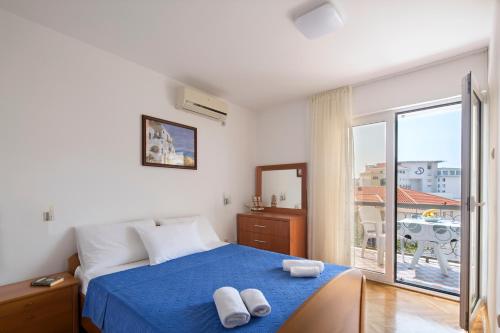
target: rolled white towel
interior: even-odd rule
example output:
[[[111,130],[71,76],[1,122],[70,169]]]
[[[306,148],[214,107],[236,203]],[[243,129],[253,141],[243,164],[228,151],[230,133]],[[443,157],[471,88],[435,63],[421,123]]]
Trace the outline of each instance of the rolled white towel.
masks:
[[[240,292],[241,297],[243,301],[251,315],[259,317],[264,317],[271,313],[271,307],[263,294],[260,290],[249,288],[251,289],[246,289]]]
[[[321,273],[324,269],[324,265],[323,262],[315,260],[300,260],[284,259],[282,262],[283,270],[286,271],[290,271],[290,268],[294,266],[309,267],[318,267]]]
[[[317,266],[292,266],[290,269],[290,275],[293,277],[318,277],[321,273],[321,269]]]
[[[213,297],[221,323],[226,328],[232,328],[243,325],[248,323],[250,319],[250,315],[239,293],[235,288],[229,287],[221,287],[214,292]]]

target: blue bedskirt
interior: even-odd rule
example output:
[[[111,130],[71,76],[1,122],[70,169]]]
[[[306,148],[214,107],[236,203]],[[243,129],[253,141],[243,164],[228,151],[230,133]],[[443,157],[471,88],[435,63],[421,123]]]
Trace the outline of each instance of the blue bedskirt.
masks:
[[[191,332],[275,332],[298,307],[314,292],[348,267],[333,265],[325,265],[325,271],[317,278],[293,278],[281,269],[281,260],[293,257],[238,245],[230,244],[212,250],[183,257],[155,266],[145,266],[103,276],[91,280],[88,287],[82,316],[90,318],[94,324],[104,332]],[[249,324],[232,329],[226,329],[221,325],[212,296],[213,292],[221,286],[231,286],[241,291],[247,288],[256,288],[262,290],[272,307],[272,312],[269,316],[261,318],[252,318]]]

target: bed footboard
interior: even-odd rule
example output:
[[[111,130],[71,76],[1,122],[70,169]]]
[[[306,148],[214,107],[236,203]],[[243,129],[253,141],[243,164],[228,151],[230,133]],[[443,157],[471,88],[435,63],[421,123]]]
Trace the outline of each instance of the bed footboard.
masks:
[[[297,309],[281,327],[278,333],[297,333],[318,332],[341,333],[364,333],[365,317],[365,299],[366,279],[360,271],[355,269],[351,269],[339,275],[317,291]]]

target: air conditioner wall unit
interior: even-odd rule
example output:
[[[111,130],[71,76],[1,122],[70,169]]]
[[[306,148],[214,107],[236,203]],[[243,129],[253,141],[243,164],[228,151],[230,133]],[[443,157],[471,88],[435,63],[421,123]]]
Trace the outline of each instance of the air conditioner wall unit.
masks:
[[[178,109],[182,109],[206,116],[224,123],[226,119],[228,106],[227,103],[222,100],[192,88],[184,87],[179,90],[177,98],[177,102],[176,106]]]

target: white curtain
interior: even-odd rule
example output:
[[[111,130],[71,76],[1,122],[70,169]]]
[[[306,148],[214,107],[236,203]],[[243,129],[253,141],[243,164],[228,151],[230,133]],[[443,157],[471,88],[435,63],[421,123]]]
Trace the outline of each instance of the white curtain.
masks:
[[[351,265],[351,229],[352,207],[352,145],[351,122],[351,87],[343,87],[338,89],[322,93],[312,97],[310,101],[311,123],[311,167],[310,190],[311,194],[310,217],[310,253],[312,258],[343,265]]]

